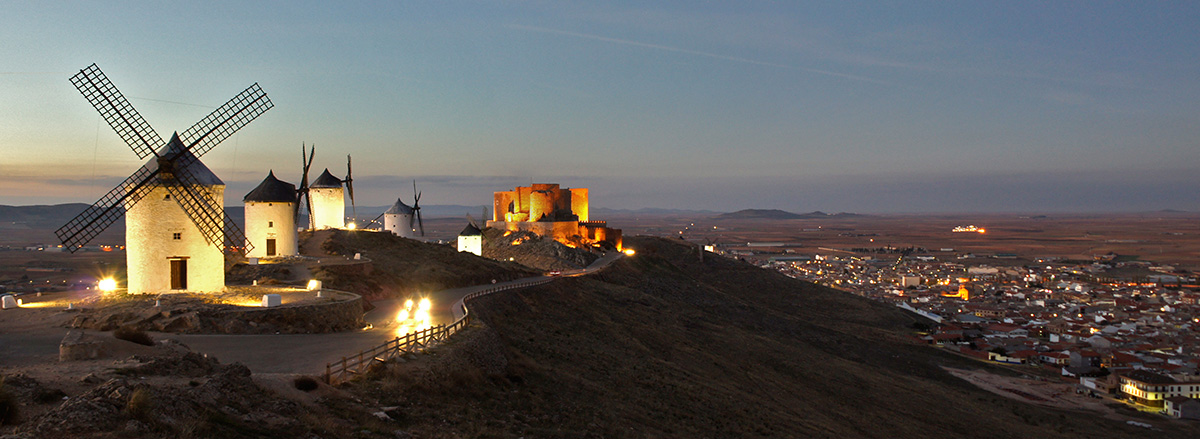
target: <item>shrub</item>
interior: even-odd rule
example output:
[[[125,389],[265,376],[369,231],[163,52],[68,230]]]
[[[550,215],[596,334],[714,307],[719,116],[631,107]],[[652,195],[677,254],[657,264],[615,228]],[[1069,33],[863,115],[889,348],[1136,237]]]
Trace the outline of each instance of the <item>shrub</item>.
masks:
[[[293,383],[295,388],[302,391],[309,392],[315,390],[319,387],[319,383],[314,378],[307,376],[301,376],[294,379]]]
[[[136,419],[144,420],[149,419],[150,412],[153,404],[151,392],[147,387],[138,387],[131,394],[125,409],[130,416]]]
[[[12,425],[17,423],[19,419],[19,405],[16,398],[4,385],[4,379],[0,376],[0,425]]]
[[[114,331],[113,334],[115,338],[132,342],[148,346],[153,346],[155,343],[151,336],[144,331],[132,326],[122,326]]]

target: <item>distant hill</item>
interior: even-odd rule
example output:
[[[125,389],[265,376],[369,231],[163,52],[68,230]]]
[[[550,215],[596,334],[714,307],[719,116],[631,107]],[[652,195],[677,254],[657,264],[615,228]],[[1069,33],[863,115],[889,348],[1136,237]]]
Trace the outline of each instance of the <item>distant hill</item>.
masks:
[[[603,219],[604,216],[615,215],[648,215],[652,216],[661,215],[691,215],[695,214],[710,215],[718,213],[714,211],[706,210],[673,209],[659,208],[623,209],[598,208],[592,208],[589,212],[591,216]]]
[[[798,214],[776,209],[745,209],[745,210],[717,215],[714,219],[722,220],[731,219],[766,219],[773,220],[796,219],[807,219],[837,217],[851,217],[862,216],[858,214],[848,213],[829,214],[819,211],[815,211],[803,214]]]
[[[0,205],[0,222],[33,224],[38,225],[52,224],[56,227],[60,226],[86,209],[89,205],[81,203],[69,203],[71,204],[19,206]]]

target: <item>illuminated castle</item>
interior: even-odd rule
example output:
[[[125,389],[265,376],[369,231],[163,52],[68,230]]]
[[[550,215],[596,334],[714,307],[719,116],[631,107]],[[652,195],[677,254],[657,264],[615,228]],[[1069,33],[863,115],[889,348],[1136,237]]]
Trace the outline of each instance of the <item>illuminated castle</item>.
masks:
[[[557,184],[534,184],[529,187],[517,187],[511,191],[494,192],[493,220],[487,222],[487,226],[512,231],[525,231],[552,238],[566,245],[575,246],[580,244],[595,245],[606,243],[618,249],[622,247],[621,230],[608,228],[604,221],[591,221],[589,217],[588,204],[588,188],[563,189]]]

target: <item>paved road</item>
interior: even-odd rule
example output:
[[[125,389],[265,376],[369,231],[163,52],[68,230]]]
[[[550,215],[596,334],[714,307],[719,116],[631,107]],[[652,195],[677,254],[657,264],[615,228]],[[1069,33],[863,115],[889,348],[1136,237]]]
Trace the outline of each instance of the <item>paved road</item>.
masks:
[[[173,338],[187,345],[193,350],[215,356],[223,363],[241,362],[256,373],[296,373],[313,374],[324,373],[325,365],[339,360],[345,355],[351,355],[381,344],[396,337],[395,317],[402,305],[402,300],[392,299],[374,302],[375,308],[363,317],[372,325],[371,329],[347,333],[323,334],[239,335],[212,335],[156,334],[161,338]],[[535,276],[512,281],[446,290],[430,293],[429,297],[435,305],[432,314],[434,325],[452,323],[456,318],[456,304],[466,295],[491,288],[547,279],[549,276]],[[586,268],[566,271],[559,275],[565,277],[581,276],[599,271],[624,255],[618,252],[610,252]]]

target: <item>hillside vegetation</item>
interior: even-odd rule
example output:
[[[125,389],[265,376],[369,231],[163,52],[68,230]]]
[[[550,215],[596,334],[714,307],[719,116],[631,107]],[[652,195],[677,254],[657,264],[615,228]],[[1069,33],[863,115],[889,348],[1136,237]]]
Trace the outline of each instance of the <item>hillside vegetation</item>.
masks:
[[[416,437],[961,437],[1128,437],[1147,434],[1148,430],[1084,413],[1064,412],[1026,404],[984,392],[944,371],[943,367],[974,368],[987,366],[910,341],[908,329],[917,317],[877,303],[796,280],[727,258],[711,257],[700,263],[691,248],[675,241],[653,238],[630,238],[626,244],[639,252],[593,277],[566,279],[539,287],[487,296],[471,303],[472,311],[483,321],[434,354],[377,371],[371,380],[351,386],[382,405],[398,405],[404,427]],[[1154,431],[1157,437],[1194,437],[1195,430]]]

